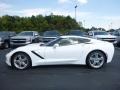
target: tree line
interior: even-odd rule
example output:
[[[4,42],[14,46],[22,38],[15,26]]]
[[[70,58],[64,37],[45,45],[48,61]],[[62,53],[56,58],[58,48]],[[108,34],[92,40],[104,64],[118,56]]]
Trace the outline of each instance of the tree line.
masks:
[[[14,31],[19,32],[28,30],[28,31],[32,30],[30,31],[35,31],[33,30],[40,32],[42,32],[50,30],[57,30],[61,32],[62,33],[69,31],[67,30],[72,30],[79,29],[83,30],[84,28],[74,19],[69,16],[52,15],[46,16],[39,15],[35,16],[27,17],[14,16],[4,15],[6,16],[1,16],[0,19],[0,31]]]

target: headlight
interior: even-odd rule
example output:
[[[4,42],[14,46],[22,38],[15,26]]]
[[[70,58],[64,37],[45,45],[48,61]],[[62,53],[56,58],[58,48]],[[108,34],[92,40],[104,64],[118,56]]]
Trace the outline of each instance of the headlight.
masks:
[[[31,42],[31,41],[30,37],[29,39],[26,39],[26,42]]]

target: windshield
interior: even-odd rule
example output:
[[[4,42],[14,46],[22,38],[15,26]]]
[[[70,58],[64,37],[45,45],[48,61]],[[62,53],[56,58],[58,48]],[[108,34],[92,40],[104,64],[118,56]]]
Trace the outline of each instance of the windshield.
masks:
[[[19,36],[33,36],[33,32],[22,32],[17,35]]]
[[[84,33],[80,31],[72,31],[68,34],[71,35],[83,36],[84,34]]]
[[[62,38],[57,38],[45,44],[45,46],[52,46]]]
[[[56,31],[46,31],[43,36],[48,37],[56,37],[61,35]]]
[[[6,36],[10,34],[6,32],[0,32],[0,36]]]
[[[80,38],[71,37],[65,38],[58,37],[57,39],[52,40],[52,41],[47,43],[47,44],[44,45],[47,46],[52,46],[56,44],[56,43],[59,44],[60,46],[71,45],[82,43],[90,42],[90,39]],[[58,42],[59,42],[60,43],[58,43]]]
[[[94,32],[94,35],[110,35],[106,32]]]

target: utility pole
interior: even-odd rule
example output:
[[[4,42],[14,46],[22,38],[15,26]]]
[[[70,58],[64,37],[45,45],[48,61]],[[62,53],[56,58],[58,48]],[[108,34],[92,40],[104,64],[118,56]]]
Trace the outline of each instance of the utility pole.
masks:
[[[85,29],[85,20],[83,20],[83,26]]]
[[[77,7],[79,6],[75,5],[75,19],[77,22]]]
[[[113,24],[111,21],[111,30],[113,27],[112,28]]]

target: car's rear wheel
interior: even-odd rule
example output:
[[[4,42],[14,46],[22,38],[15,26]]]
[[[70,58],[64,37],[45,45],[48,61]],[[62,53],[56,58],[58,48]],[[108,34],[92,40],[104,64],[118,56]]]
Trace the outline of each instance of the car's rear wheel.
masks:
[[[100,51],[94,51],[92,52],[88,55],[87,60],[86,62],[89,67],[92,68],[97,69],[103,67],[103,65],[104,65],[106,61],[106,57],[104,53]]]
[[[12,66],[17,69],[23,70],[29,68],[31,65],[31,60],[29,56],[25,53],[21,52],[14,54],[11,60]]]

